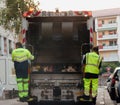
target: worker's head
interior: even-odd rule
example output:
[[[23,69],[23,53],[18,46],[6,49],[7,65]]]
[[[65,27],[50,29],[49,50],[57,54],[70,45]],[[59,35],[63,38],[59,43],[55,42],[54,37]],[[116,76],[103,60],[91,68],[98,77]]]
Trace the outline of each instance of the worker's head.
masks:
[[[16,43],[16,48],[23,48],[22,44],[19,42]]]
[[[96,46],[92,48],[92,51],[97,53],[98,55],[99,53],[99,48],[100,47]]]

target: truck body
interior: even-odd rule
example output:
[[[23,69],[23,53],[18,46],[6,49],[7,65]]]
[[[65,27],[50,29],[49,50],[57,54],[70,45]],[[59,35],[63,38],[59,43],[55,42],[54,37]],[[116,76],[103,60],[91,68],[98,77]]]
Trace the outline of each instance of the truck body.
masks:
[[[31,71],[30,76],[30,95],[33,96],[37,97],[37,101],[41,104],[60,104],[58,103],[65,104],[63,103],[69,104],[73,104],[77,102],[77,97],[81,96],[83,93],[82,70],[81,72],[82,66],[82,59],[84,54],[90,51],[90,27],[92,27],[91,22],[92,24],[92,16],[88,14],[90,12],[84,11],[77,12],[72,11],[69,12],[64,12],[64,14],[63,14],[59,12],[43,12],[38,16],[34,16],[26,17],[26,21],[28,22],[28,28],[26,32],[26,44],[28,49],[32,51],[35,57],[35,59],[32,63]],[[76,16],[76,13],[80,13],[78,14]]]

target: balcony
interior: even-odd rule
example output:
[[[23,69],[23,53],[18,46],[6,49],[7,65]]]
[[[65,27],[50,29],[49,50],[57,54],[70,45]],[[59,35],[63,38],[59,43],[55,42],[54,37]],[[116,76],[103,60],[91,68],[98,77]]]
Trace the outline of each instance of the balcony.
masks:
[[[118,35],[117,34],[114,34],[110,35],[100,35],[98,36],[98,40],[102,40],[113,39],[117,39],[118,37]]]
[[[103,45],[99,46],[99,51],[109,51],[114,50],[118,50],[118,45],[116,45],[108,46],[110,45],[102,46]]]
[[[119,61],[119,57],[116,55],[117,56],[113,56],[105,57],[104,56],[103,61],[109,62],[110,61]]]
[[[108,24],[98,24],[97,30],[99,31],[100,30],[112,30],[117,28],[117,23],[112,23]]]

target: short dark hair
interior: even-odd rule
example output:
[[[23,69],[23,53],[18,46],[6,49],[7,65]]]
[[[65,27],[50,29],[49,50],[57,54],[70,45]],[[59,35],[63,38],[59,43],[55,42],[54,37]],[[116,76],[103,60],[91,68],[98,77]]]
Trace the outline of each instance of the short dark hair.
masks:
[[[23,47],[21,42],[17,42],[16,45],[16,47],[21,48]]]
[[[100,47],[96,46],[92,48],[93,51],[98,52],[99,52],[99,48]]]

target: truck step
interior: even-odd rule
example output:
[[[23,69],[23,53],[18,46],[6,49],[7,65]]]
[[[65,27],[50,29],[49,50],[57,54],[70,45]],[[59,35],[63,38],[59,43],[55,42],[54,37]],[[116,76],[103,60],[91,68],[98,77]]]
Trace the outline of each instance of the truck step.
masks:
[[[75,102],[73,101],[41,101],[40,100],[39,105],[75,105]]]
[[[80,102],[76,102],[76,105],[94,105],[92,101],[78,101]]]
[[[94,105],[93,102],[87,101],[81,101],[77,102],[71,101],[41,101],[39,102],[35,101],[31,101],[33,102],[29,102],[28,105]]]

